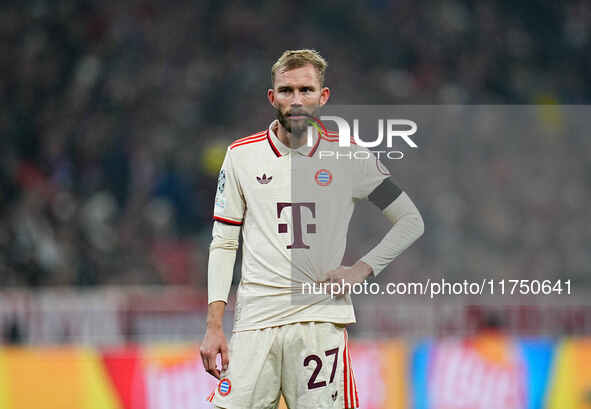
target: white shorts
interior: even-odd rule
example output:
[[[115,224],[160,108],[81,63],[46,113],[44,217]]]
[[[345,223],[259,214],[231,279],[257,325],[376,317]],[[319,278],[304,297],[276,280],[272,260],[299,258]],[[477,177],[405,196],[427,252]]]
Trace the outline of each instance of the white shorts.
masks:
[[[229,349],[229,365],[227,371],[223,372],[217,387],[207,399],[219,408],[232,409],[277,409],[282,393],[289,409],[346,409],[359,407],[359,401],[347,343],[347,333],[344,326],[331,323],[317,322],[303,322],[256,330],[245,331],[234,333],[231,339]]]

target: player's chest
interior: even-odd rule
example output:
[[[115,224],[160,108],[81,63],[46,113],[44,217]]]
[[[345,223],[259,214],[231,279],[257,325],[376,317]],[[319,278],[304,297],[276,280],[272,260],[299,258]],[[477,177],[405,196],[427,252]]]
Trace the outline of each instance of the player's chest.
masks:
[[[262,200],[266,198],[272,201],[313,199],[332,200],[341,200],[346,197],[350,197],[352,189],[352,177],[346,168],[338,163],[293,155],[289,157],[274,158],[270,161],[262,161],[253,163],[246,169],[242,169],[239,175],[240,181],[246,200]]]

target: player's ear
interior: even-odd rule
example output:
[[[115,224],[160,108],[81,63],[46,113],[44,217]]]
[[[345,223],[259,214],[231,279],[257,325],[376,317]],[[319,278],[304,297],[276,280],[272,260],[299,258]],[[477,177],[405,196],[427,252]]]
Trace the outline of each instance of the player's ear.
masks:
[[[267,93],[267,97],[270,103],[274,108],[275,106],[275,99],[274,90],[272,89],[268,89]]]
[[[327,87],[323,87],[321,91],[320,102],[320,106],[322,106],[326,104],[330,96],[330,89]]]

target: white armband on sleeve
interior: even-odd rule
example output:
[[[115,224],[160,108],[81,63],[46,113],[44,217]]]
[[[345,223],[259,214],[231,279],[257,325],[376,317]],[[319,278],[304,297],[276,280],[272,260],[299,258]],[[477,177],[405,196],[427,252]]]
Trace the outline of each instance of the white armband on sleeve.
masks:
[[[383,209],[383,213],[394,225],[384,237],[379,244],[375,247],[365,256],[360,259],[373,268],[373,275],[376,276],[389,264],[423,234],[424,230],[424,224],[421,216],[417,208],[405,192],[403,192],[389,205]]]
[[[235,260],[239,241],[240,227],[215,221],[212,233],[213,239],[210,246],[208,265],[208,304],[217,301],[222,301],[227,302],[232,280]]]

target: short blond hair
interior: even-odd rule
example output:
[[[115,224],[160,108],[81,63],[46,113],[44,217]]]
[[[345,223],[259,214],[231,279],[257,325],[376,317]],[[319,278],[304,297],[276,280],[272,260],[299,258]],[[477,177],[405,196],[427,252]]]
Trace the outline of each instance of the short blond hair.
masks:
[[[273,65],[271,70],[272,84],[274,87],[275,76],[278,71],[288,71],[294,69],[303,67],[310,64],[315,68],[318,74],[320,85],[323,86],[324,82],[325,71],[327,67],[327,62],[316,50],[310,49],[302,49],[298,50],[286,50],[281,56]]]

